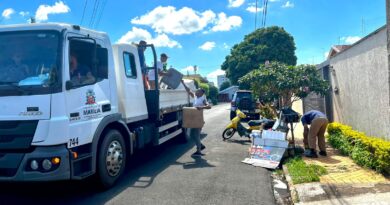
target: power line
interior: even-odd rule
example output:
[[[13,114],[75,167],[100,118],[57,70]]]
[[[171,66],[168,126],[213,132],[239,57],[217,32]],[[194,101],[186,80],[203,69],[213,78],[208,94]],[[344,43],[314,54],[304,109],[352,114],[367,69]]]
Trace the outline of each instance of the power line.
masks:
[[[264,15],[264,22],[263,27],[265,27],[266,26],[267,14],[268,0],[265,0]]]
[[[99,0],[95,0],[95,1],[92,14],[89,25],[89,27],[93,27],[92,26],[94,22],[98,6],[99,6]]]
[[[88,0],[85,0],[85,2],[82,16],[80,24],[81,26],[83,22],[86,9]]]
[[[103,0],[102,5],[102,6],[98,15],[97,20],[95,24],[94,28],[98,28],[98,27],[100,23],[100,21],[104,12],[105,7],[107,2],[107,0]]]
[[[256,2],[255,7],[256,5],[255,10],[255,31],[257,28],[257,19],[258,5],[258,0],[256,0]]]

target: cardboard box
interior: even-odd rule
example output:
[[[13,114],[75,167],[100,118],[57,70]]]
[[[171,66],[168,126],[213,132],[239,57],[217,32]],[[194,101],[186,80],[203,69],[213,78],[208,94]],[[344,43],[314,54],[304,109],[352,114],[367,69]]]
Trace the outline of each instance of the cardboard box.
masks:
[[[183,127],[186,128],[202,128],[205,122],[204,121],[203,114],[203,110],[199,110],[193,107],[184,107],[183,110]]]
[[[170,88],[175,89],[179,86],[183,77],[183,74],[176,70],[172,68],[171,68],[167,71],[168,75],[162,77],[161,81],[170,87]]]

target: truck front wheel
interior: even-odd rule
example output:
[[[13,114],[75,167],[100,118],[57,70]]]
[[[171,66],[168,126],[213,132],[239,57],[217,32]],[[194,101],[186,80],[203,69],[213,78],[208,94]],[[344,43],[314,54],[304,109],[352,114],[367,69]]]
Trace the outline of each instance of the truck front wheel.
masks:
[[[115,130],[109,130],[105,135],[103,140],[99,147],[97,163],[97,174],[101,184],[103,188],[110,188],[117,180],[122,174],[125,168],[126,162],[126,146],[123,137],[119,131]]]

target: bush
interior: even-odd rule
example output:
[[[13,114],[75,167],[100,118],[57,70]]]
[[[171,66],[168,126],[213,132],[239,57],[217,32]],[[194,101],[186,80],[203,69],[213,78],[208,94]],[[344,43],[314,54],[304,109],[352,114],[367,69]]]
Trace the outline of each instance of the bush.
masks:
[[[373,169],[377,171],[382,173],[386,173],[390,174],[390,142],[384,140],[376,137],[370,137],[361,132],[355,131],[349,126],[343,125],[339,123],[330,123],[328,127],[328,142],[335,148],[340,150],[342,154],[350,156],[356,163],[362,166]]]

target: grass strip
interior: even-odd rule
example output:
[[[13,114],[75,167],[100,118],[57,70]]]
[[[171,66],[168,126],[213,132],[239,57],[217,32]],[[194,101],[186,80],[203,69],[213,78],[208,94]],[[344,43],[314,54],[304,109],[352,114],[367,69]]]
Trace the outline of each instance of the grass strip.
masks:
[[[308,164],[305,163],[301,157],[294,157],[296,158],[289,159],[286,164],[290,175],[294,184],[299,184],[303,183],[316,182],[320,181],[320,176],[327,174],[327,170],[323,167],[318,165]]]

